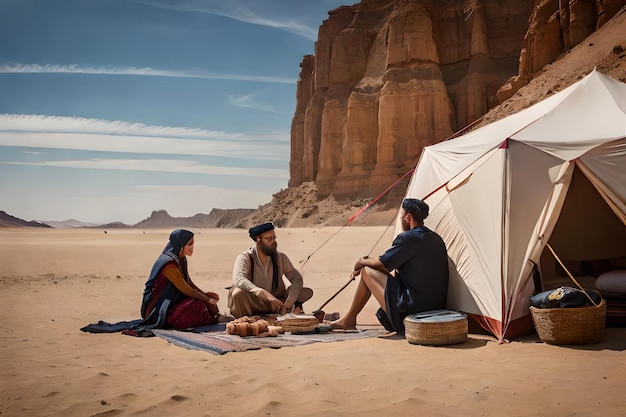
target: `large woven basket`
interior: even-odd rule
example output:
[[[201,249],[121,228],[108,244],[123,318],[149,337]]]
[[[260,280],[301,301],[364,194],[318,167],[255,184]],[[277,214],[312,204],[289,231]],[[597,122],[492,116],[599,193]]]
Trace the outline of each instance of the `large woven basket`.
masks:
[[[447,310],[434,310],[410,315],[404,318],[405,333],[405,337],[409,343],[414,344],[437,346],[456,344],[465,342],[467,338],[468,326],[467,316],[463,313]]]
[[[541,341],[551,344],[590,344],[602,341],[604,337],[606,314],[607,309],[605,300],[603,298],[597,306],[570,308],[538,308],[531,306],[530,310],[536,330]]]

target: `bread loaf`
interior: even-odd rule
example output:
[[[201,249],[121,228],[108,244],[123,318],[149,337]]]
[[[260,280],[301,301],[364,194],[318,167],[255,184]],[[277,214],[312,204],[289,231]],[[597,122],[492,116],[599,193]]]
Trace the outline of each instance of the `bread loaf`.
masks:
[[[269,324],[266,320],[250,318],[246,316],[227,323],[226,328],[226,332],[229,334],[233,334],[238,335],[242,337],[253,336],[258,336],[263,333],[268,332],[268,328]]]

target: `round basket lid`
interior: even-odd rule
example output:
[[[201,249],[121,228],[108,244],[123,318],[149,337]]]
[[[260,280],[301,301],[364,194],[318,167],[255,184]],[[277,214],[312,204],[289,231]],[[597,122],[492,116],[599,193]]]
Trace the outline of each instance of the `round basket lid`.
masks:
[[[409,322],[423,323],[430,322],[448,322],[466,319],[466,314],[459,312],[448,310],[432,310],[434,311],[429,311],[413,314],[406,317],[405,320]]]

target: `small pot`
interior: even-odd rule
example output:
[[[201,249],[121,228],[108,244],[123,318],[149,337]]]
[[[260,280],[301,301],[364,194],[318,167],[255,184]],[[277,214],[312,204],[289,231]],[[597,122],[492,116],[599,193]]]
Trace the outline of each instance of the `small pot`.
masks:
[[[330,321],[334,321],[339,319],[341,315],[337,312],[331,313],[326,313],[322,310],[316,310],[312,312],[313,316],[317,319],[319,323],[323,323],[324,321],[325,320]]]
[[[316,310],[312,312],[313,316],[317,319],[319,323],[323,323],[325,316],[325,312],[322,310]]]

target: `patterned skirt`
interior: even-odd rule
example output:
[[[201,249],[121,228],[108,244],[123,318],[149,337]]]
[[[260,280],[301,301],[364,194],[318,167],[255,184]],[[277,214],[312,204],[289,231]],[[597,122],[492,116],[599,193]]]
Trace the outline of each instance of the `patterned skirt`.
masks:
[[[172,306],[169,311],[166,318],[166,322],[169,327],[176,329],[187,329],[216,323],[219,312],[217,305],[207,304],[199,300],[189,298]]]

